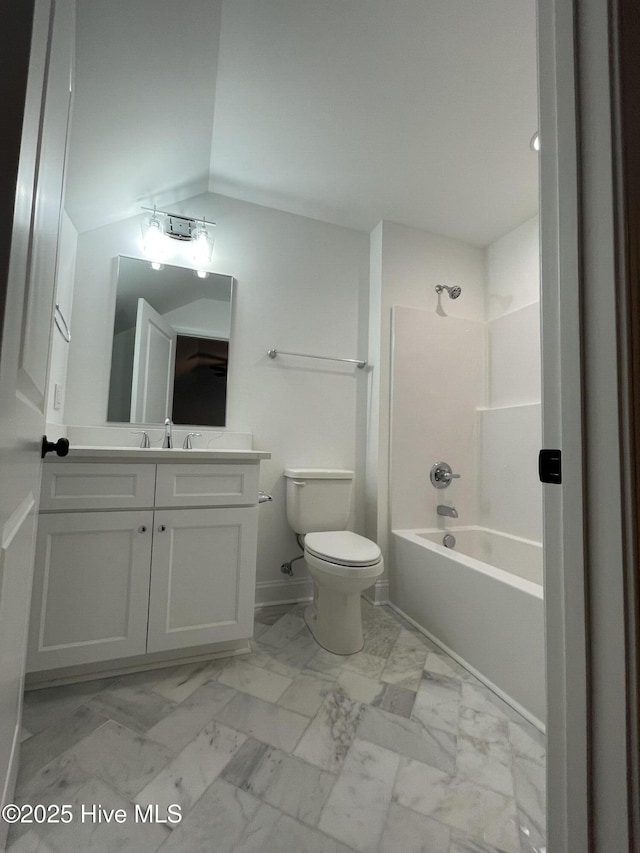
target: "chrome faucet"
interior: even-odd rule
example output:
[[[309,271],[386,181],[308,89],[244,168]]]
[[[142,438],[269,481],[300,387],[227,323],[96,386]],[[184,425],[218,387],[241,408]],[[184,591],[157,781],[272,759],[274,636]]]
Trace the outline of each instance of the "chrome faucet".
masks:
[[[169,449],[173,448],[172,433],[172,424],[171,419],[167,417],[164,423],[165,429],[165,433],[162,446],[163,449]]]
[[[192,444],[192,436],[198,437],[202,435],[201,433],[197,432],[189,432],[186,436],[183,443],[183,449],[188,450],[192,449],[193,445]]]
[[[451,517],[454,518],[458,518],[458,512],[454,507],[450,507],[445,505],[437,505],[437,514],[441,516]]]

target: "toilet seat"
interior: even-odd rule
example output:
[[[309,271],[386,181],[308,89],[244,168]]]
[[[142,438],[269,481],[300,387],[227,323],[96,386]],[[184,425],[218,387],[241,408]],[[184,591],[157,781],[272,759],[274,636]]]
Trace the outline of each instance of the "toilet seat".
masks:
[[[338,569],[363,569],[377,566],[382,558],[381,550],[377,544],[368,539],[350,531],[324,531],[307,534],[304,539],[305,553]]]

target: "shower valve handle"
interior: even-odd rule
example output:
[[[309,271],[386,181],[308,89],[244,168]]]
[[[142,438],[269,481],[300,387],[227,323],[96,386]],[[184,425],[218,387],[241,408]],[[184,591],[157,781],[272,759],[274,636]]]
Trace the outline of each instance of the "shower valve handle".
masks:
[[[448,487],[453,479],[457,479],[462,476],[459,474],[454,474],[450,465],[445,462],[438,462],[431,467],[430,474],[430,479],[433,486],[438,489],[442,489]]]

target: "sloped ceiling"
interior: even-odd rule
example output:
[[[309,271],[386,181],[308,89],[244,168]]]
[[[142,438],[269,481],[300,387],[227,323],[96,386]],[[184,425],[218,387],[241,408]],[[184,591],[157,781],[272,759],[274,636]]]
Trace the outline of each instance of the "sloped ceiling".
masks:
[[[86,230],[136,212],[141,202],[167,206],[206,190],[368,231],[383,217],[483,246],[534,214],[537,208],[537,157],[528,146],[537,125],[535,0],[209,0],[192,0],[178,5],[164,0],[78,0],[77,82],[67,181],[67,209],[78,230]]]

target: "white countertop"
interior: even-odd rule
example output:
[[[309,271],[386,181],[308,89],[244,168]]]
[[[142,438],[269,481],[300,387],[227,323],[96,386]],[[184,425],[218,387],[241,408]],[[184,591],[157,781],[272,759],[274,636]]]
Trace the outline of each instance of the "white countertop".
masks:
[[[172,449],[105,446],[71,446],[67,457],[59,457],[54,453],[49,453],[45,458],[44,462],[75,461],[84,461],[88,459],[96,459],[111,460],[124,459],[153,462],[168,461],[185,463],[192,462],[251,462],[271,458],[271,453],[266,451],[242,449],[211,449],[195,448],[188,450],[177,448]]]

